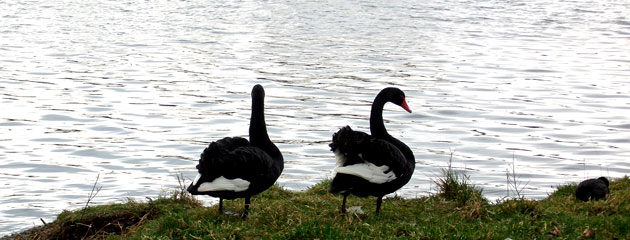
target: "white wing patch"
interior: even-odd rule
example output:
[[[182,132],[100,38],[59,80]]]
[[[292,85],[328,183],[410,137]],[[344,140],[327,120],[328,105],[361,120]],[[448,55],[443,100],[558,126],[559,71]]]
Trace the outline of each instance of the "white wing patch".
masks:
[[[241,192],[246,190],[249,188],[250,182],[239,178],[233,179],[227,179],[222,176],[215,179],[211,182],[204,182],[198,187],[197,191],[201,192],[220,191],[228,191]],[[201,175],[199,174],[193,183],[194,186],[199,179]]]
[[[372,183],[381,184],[394,180],[396,177],[393,171],[386,173],[385,172],[389,170],[389,166],[385,165],[381,166],[380,167],[368,162],[363,163],[346,166],[338,166],[335,170],[335,174],[340,173],[352,175],[360,177]]]

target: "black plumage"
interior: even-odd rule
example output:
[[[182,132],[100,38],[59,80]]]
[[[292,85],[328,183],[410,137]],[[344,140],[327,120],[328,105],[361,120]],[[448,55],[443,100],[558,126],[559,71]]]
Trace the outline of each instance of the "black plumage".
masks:
[[[207,195],[220,198],[219,211],[223,211],[222,203],[223,199],[245,198],[245,205],[243,217],[247,216],[249,212],[250,197],[260,193],[272,186],[280,175],[284,166],[282,154],[269,138],[264,117],[264,88],[257,84],[252,91],[252,109],[249,132],[250,140],[239,137],[227,137],[211,143],[202,153],[197,168],[199,174],[197,178],[187,189],[192,195]],[[220,184],[229,180],[231,184]]]
[[[578,199],[586,202],[590,200],[597,200],[605,198],[609,191],[609,182],[607,178],[603,177],[600,177],[596,179],[589,179],[585,180],[578,184],[575,194]]]
[[[411,112],[405,100],[404,92],[397,88],[385,88],[378,94],[373,102],[370,117],[370,130],[372,135],[362,132],[352,130],[348,125],[344,127],[334,134],[330,146],[337,158],[337,167],[329,191],[336,194],[344,195],[341,211],[346,212],[346,197],[351,194],[361,197],[373,196],[377,197],[376,214],[380,211],[383,196],[399,189],[409,182],[415,167],[415,158],[410,148],[402,142],[388,134],[383,122],[382,113],[385,103],[390,102],[400,106],[409,112]]]

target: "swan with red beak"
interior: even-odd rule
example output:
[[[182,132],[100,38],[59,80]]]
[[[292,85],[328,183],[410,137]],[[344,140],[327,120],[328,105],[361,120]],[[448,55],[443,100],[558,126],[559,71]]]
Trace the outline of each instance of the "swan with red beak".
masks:
[[[412,112],[406,102],[404,92],[398,88],[388,87],[378,93],[372,104],[370,119],[370,127],[371,135],[366,133],[353,130],[347,125],[334,134],[330,146],[336,157],[337,162],[329,192],[343,195],[343,202],[341,208],[342,213],[346,213],[346,197],[351,194],[361,197],[373,196],[377,197],[376,212],[378,214],[384,196],[397,190],[409,182],[415,168],[415,159],[412,151],[406,144],[390,135],[385,128],[382,115],[384,105],[389,102],[398,105],[410,113]]]

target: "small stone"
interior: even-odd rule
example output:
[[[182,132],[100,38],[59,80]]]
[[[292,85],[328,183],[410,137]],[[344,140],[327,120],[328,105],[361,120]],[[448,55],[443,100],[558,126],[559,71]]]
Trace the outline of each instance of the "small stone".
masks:
[[[592,230],[589,230],[591,229],[587,227],[583,232],[583,236],[586,238],[591,238],[595,235],[594,234]]]
[[[363,210],[362,211],[361,206],[352,206],[347,209],[347,212],[351,214],[355,214],[360,215],[365,214]]]

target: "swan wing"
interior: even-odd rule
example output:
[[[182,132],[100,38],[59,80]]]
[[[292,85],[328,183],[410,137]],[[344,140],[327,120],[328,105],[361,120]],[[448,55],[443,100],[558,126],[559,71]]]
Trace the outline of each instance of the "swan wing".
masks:
[[[199,174],[191,186],[199,192],[220,191],[230,191],[239,192],[248,190],[252,182],[259,181],[274,175],[272,172],[273,159],[265,152],[257,147],[252,147],[246,139],[240,138],[226,138],[212,143],[205,149],[197,166]]]
[[[400,150],[392,144],[382,139],[375,138],[368,134],[362,132],[354,131],[349,127],[346,126],[333,135],[333,141],[330,145],[331,149],[335,154],[337,161],[337,166],[334,173],[342,173],[357,176],[373,183],[383,183],[391,181],[403,175],[404,174],[406,159]]]

